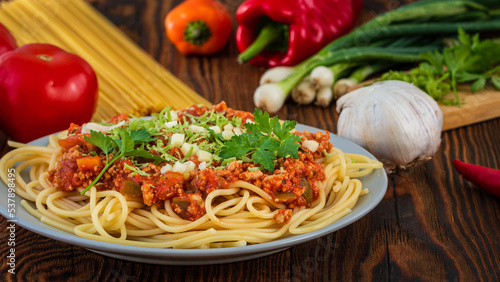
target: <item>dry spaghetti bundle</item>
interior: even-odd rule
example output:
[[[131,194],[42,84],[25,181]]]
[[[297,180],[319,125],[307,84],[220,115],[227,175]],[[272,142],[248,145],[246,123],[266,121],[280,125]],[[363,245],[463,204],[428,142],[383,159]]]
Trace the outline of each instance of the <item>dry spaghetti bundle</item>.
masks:
[[[176,109],[184,108],[196,104],[210,105],[208,101],[196,93],[157,62],[101,14],[90,5],[81,0],[64,1],[60,0],[15,0],[1,3],[0,8],[0,16],[2,23],[11,31],[19,45],[34,43],[48,43],[58,46],[83,58],[94,68],[99,80],[99,99],[97,109],[93,119],[97,121],[107,120],[111,117],[123,113],[127,113],[138,116],[148,115],[153,112],[157,112],[168,105]]]

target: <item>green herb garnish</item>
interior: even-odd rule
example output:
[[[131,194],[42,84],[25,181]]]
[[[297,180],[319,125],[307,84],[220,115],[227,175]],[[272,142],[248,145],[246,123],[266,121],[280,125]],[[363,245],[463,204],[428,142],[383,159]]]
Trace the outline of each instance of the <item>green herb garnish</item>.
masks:
[[[418,67],[412,69],[408,72],[402,71],[390,71],[381,75],[381,80],[402,80],[413,84],[420,88],[436,100],[448,104],[461,105],[457,92],[457,85],[461,83],[471,82],[471,93],[478,92],[484,88],[487,82],[491,82],[496,89],[500,90],[500,41],[492,39],[480,40],[478,34],[471,36],[460,28],[458,30],[458,39],[452,42],[451,46],[446,47],[441,51],[427,52],[420,54],[424,60]],[[443,97],[452,90],[455,95],[455,101],[447,100],[443,102]]]
[[[81,193],[82,195],[98,182],[98,181],[112,164],[119,159],[125,156],[141,157],[154,160],[158,162],[164,160],[161,157],[154,155],[143,149],[135,149],[135,146],[155,140],[146,129],[133,130],[122,128],[116,128],[114,129],[117,133],[117,138],[112,137],[101,132],[95,131],[90,132],[91,137],[85,136],[84,137],[86,141],[100,148],[106,155],[106,164],[99,174]],[[114,151],[114,156],[110,161],[109,154]]]
[[[234,136],[222,146],[220,153],[220,157],[225,159],[232,158],[236,158],[240,159],[245,157],[269,171],[273,172],[276,159],[286,157],[298,158],[298,152],[300,145],[301,138],[297,135],[289,133],[295,128],[296,121],[284,121],[282,125],[276,115],[271,120],[268,114],[255,108],[254,115],[255,123],[246,123],[245,126],[248,131],[238,136]]]

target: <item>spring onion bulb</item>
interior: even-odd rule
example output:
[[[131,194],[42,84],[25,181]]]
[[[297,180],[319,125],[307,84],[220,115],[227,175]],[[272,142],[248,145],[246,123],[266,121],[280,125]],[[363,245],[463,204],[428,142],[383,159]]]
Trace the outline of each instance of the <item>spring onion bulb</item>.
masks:
[[[311,71],[310,75],[310,79],[312,86],[316,89],[318,89],[324,86],[331,86],[333,83],[334,79],[334,75],[333,71],[329,68],[325,66],[318,66]]]
[[[335,82],[337,80],[344,76],[348,70],[358,64],[355,63],[338,63],[332,65],[328,67],[321,65],[316,67],[311,71],[310,76],[310,80],[313,85],[316,89],[320,89],[321,87],[328,86],[332,86]]]
[[[395,81],[387,80],[357,89],[341,97],[337,102],[337,110],[340,114],[337,125],[338,135],[354,142],[363,147],[384,163],[386,170],[392,171],[398,168],[403,168],[423,162],[431,158],[439,150],[443,120],[443,115],[437,103],[427,94],[414,85],[401,81]]]
[[[291,74],[294,70],[292,67],[280,66],[276,67],[274,67],[269,69],[264,72],[260,79],[260,85],[278,82],[283,80]]]
[[[293,66],[293,72],[283,80],[275,83],[279,90],[278,96],[287,97],[295,86],[315,68],[319,66],[329,66],[341,63],[359,63],[384,60],[405,63],[422,61],[421,53],[442,49],[442,42],[437,41],[456,33],[459,27],[468,33],[476,32],[494,31],[500,29],[500,20],[495,12],[500,6],[497,0],[421,0],[382,14],[363,24],[351,32],[332,41],[315,54],[297,65]],[[397,44],[390,43],[400,37],[434,37],[435,39],[427,43],[414,45],[414,40],[403,40]],[[470,20],[466,18],[471,15],[479,15]],[[259,99],[259,103],[266,102]]]
[[[333,88],[333,95],[336,100],[338,99],[347,93],[354,87],[360,83],[357,80],[350,77],[346,78],[343,78],[338,80],[335,84]]]
[[[350,91],[355,86],[364,81],[369,77],[374,74],[387,69],[393,67],[399,63],[391,61],[378,61],[376,62],[367,64],[359,67],[352,71],[349,77],[341,79],[337,81],[334,87],[334,97],[336,100]]]
[[[309,104],[313,102],[316,96],[316,90],[310,80],[306,77],[295,87],[292,90],[291,94],[292,98],[296,103],[304,105]]]
[[[387,50],[382,48],[371,48],[364,50],[361,48],[342,50],[335,54],[327,60],[319,60],[309,61],[309,59],[295,66],[293,72],[283,80],[278,82],[260,85],[254,93],[254,102],[257,107],[263,110],[278,109],[273,112],[277,112],[284,103],[285,100],[291,92],[293,88],[297,86],[315,67],[322,65],[333,65],[350,61],[357,62],[361,60],[371,60],[375,59],[388,60],[393,60],[401,62],[417,62],[422,60],[420,53],[431,50],[427,46],[422,48],[418,47],[403,49],[403,48]],[[275,97],[270,100],[270,98],[263,96],[263,91],[268,95]],[[271,101],[274,101],[278,104],[267,104]],[[260,89],[267,85],[273,85],[273,87],[267,87]],[[433,46],[432,50],[436,49]],[[274,89],[276,92],[272,93]]]
[[[333,91],[331,86],[323,86],[317,91],[316,96],[315,105],[317,105],[323,107],[327,107],[331,102],[333,98]]]
[[[255,90],[254,95],[254,102],[255,106],[263,111],[274,113],[278,112],[282,107],[287,97],[286,92],[277,84],[272,83],[266,84],[260,86]]]

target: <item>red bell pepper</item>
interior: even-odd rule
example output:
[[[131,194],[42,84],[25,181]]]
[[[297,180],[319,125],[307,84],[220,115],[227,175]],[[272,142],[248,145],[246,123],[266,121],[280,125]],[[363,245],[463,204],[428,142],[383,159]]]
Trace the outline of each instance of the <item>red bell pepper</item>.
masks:
[[[239,6],[236,12],[236,19],[239,25],[236,32],[236,41],[238,49],[242,52],[238,58],[240,62],[249,62],[254,65],[270,67],[281,66],[291,66],[299,63],[317,52],[328,43],[350,31],[353,27],[362,9],[362,0],[261,0],[247,0]]]
[[[474,184],[479,188],[485,191],[498,198],[500,198],[500,170],[481,166],[478,165],[465,163],[459,160],[455,159],[453,162],[455,168],[460,175],[467,180]]]
[[[98,92],[98,84],[96,74],[90,65],[82,58],[49,44],[27,44],[0,56],[0,129],[15,141],[26,142],[67,128],[71,121],[80,124],[90,121],[96,107]]]
[[[1,55],[6,52],[16,49],[18,47],[16,42],[14,38],[10,32],[5,26],[0,23],[0,55]]]

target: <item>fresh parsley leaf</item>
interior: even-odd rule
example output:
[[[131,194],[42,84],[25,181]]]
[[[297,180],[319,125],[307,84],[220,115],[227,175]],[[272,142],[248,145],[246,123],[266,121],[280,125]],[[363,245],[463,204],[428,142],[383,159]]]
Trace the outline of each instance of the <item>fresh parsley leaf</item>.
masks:
[[[143,128],[142,129],[136,130],[131,130],[130,133],[130,137],[133,142],[134,140],[134,143],[141,143],[148,142],[156,140],[156,138],[151,137],[151,134],[147,129]]]
[[[84,139],[88,142],[98,147],[99,148],[107,155],[116,147],[115,143],[112,138],[99,131],[90,130],[90,137],[84,135]]]
[[[451,79],[451,84],[456,100],[458,106],[461,106],[457,91],[457,76],[462,72],[464,72],[471,68],[474,64],[479,58],[478,55],[471,53],[470,45],[461,45],[455,46],[449,48],[445,48],[443,51],[444,62],[449,71]]]
[[[270,120],[269,113],[260,111],[261,110],[254,110],[254,116],[255,126],[251,125],[250,127],[255,127],[255,130],[248,130],[254,133],[259,133],[259,131],[266,134],[271,135],[273,130],[271,126]],[[278,119],[277,116],[276,119]]]
[[[471,86],[471,92],[474,93],[478,92],[479,91],[485,87],[486,81],[487,81],[485,77],[479,77]]]
[[[458,39],[461,44],[460,45],[469,47],[470,48],[473,44],[477,44],[479,41],[479,36],[476,34],[473,39],[469,34],[468,34],[461,28],[459,26],[457,33],[458,31]]]
[[[254,163],[258,163],[265,169],[271,172],[275,171],[274,170],[274,164],[273,159],[275,158],[275,154],[269,151],[260,149],[261,150],[256,150],[252,156],[252,159]]]
[[[168,161],[163,158],[163,157],[156,155],[153,154],[146,150],[141,149],[137,149],[128,152],[124,154],[124,156],[139,157],[152,160],[154,161],[154,164],[158,164],[163,161]]]
[[[443,71],[444,60],[443,56],[440,52],[436,51],[433,52],[429,51],[421,54],[422,58],[428,62],[433,68],[431,69],[438,75],[442,75]],[[421,67],[426,69],[426,65],[422,64]]]
[[[280,143],[276,140],[267,136],[262,135],[259,139],[255,140],[255,142],[251,145],[253,149],[257,151],[262,150],[274,151],[278,149],[280,145]]]
[[[114,129],[119,131],[118,132],[119,139],[113,138],[101,132],[91,131],[91,138],[84,138],[89,142],[101,148],[106,154],[106,157],[112,149],[117,149],[118,151],[116,155],[110,161],[109,158],[103,169],[90,185],[87,186],[81,193],[82,195],[98,182],[98,181],[113,163],[119,159],[125,156],[143,157],[153,159],[157,163],[165,159],[158,156],[156,156],[142,149],[134,150],[136,144],[152,141],[151,136],[145,129],[131,130],[119,127],[121,128]]]
[[[237,136],[233,136],[230,140],[225,142],[221,149],[219,156],[226,159],[233,158],[243,159],[250,158],[251,161],[259,165],[270,172],[274,172],[275,161],[279,158],[289,157],[298,158],[298,151],[300,147],[301,138],[295,134],[289,132],[295,128],[296,122],[292,121],[284,121],[282,125],[277,116],[269,119],[269,114],[256,109],[254,112],[254,119],[255,123],[246,123],[245,126],[247,130],[244,134]]]
[[[408,72],[402,71],[389,71],[381,75],[380,80],[399,80],[411,83],[423,90],[436,100],[448,105],[462,105],[457,95],[457,85],[460,83],[471,83],[471,92],[476,92],[482,90],[489,81],[500,91],[500,80],[497,78],[500,74],[500,41],[496,39],[490,39],[480,40],[479,34],[469,35],[463,29],[459,28],[457,32],[459,37],[449,46],[440,51],[422,53],[421,55],[424,60],[418,67],[412,69]],[[451,91],[455,92],[455,101],[451,100],[443,101],[443,97]]]
[[[279,139],[284,140],[291,135],[290,131],[294,129],[295,129],[296,123],[295,121],[290,121],[286,120],[288,121],[284,121],[282,125],[278,122],[273,126],[273,131]],[[300,141],[301,140],[297,141],[300,142]],[[276,119],[277,121],[277,116]]]
[[[494,77],[491,77],[491,81],[497,90],[500,90],[500,77],[496,76],[492,76]]]
[[[284,139],[280,146],[278,150],[278,156],[281,157],[287,157],[298,158],[298,151],[300,147],[301,138],[297,135],[293,134],[291,134],[288,138]]]
[[[245,133],[238,136],[233,136],[230,141],[226,142],[221,149],[219,155],[221,158],[228,159],[233,157],[240,158],[245,155],[246,155],[253,149],[251,140],[252,136],[250,133]]]
[[[457,82],[462,83],[467,82],[474,81],[482,77],[482,75],[468,72],[462,72],[457,75]]]
[[[129,131],[125,129],[120,129],[119,134],[120,138],[119,140],[115,140],[119,146],[120,153],[123,154],[134,149],[135,142],[132,140],[131,135]]]

